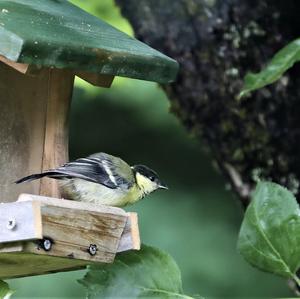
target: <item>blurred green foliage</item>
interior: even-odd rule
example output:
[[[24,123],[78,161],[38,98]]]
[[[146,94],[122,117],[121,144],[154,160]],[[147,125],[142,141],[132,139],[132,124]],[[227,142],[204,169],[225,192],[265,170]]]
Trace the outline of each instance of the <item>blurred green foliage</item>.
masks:
[[[114,5],[113,1],[111,0],[70,0],[70,2],[80,7],[85,10],[91,14],[101,18],[103,20],[124,32],[132,36],[133,36],[133,31],[130,25],[126,19],[120,17],[120,11],[118,7]]]
[[[130,79],[117,79],[111,89],[101,89],[92,87],[77,79],[73,99],[70,129],[70,154],[72,159],[101,151],[120,156],[130,163],[143,163],[155,169],[169,186],[170,190],[155,193],[128,210],[138,211],[142,242],[165,250],[173,256],[181,269],[184,288],[187,294],[200,294],[207,297],[233,298],[274,297],[283,297],[291,295],[284,280],[259,271],[248,265],[236,251],[236,242],[243,214],[239,204],[230,193],[225,191],[225,183],[213,168],[209,154],[204,151],[202,145],[186,133],[175,117],[169,113],[169,104],[163,92],[156,84]],[[10,281],[12,289],[17,290],[15,298],[84,298],[84,289],[75,281],[84,275],[84,270],[38,277],[18,279]],[[126,20],[122,19],[112,0],[73,0],[73,2],[130,34],[131,30]]]

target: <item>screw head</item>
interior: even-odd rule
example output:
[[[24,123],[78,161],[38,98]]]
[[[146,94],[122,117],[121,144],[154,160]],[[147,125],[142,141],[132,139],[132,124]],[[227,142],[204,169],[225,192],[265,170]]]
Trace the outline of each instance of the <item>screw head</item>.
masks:
[[[7,225],[7,229],[11,230],[15,229],[16,225],[16,220],[12,218],[8,220]]]
[[[45,239],[42,240],[42,246],[45,251],[50,251],[52,246],[52,244],[51,240],[45,238]]]
[[[89,249],[88,247],[88,252],[91,253],[89,254],[93,256],[96,255],[97,251],[97,245],[93,244],[90,244]]]

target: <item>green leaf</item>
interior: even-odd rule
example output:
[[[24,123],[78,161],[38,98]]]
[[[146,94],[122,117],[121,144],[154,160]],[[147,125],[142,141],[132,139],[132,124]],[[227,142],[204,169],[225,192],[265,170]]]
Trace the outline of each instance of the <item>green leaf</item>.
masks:
[[[10,290],[9,285],[5,282],[1,280],[0,281],[0,299],[9,299],[13,293],[14,292]]]
[[[260,182],[257,186],[250,204],[246,212],[241,228],[238,241],[238,248],[240,252],[247,261],[259,269],[286,277],[293,278],[299,283],[296,273],[300,266],[300,212],[298,204],[293,194],[285,188],[277,184],[269,182]]]
[[[278,52],[275,55],[269,64],[262,70],[258,73],[254,74],[255,73],[248,73],[244,80],[244,86],[242,90],[239,95],[239,99],[251,91],[256,90],[272,83],[280,79],[283,74],[297,62],[300,60],[300,39],[296,39],[287,45]]]
[[[91,266],[89,270],[83,279],[78,281],[88,289],[88,298],[131,298],[131,299],[148,297],[161,298],[193,298],[183,294],[181,275],[177,265],[171,256],[164,252],[155,248],[143,245],[141,251],[132,251],[118,254],[113,264],[98,266]]]

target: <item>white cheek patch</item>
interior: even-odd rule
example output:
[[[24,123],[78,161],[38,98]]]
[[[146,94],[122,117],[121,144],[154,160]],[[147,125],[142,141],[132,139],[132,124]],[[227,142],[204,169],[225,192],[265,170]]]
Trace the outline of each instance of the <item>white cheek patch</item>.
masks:
[[[143,189],[144,193],[148,194],[155,190],[157,185],[150,180],[144,176],[138,173],[136,175],[137,185],[138,183],[139,187]]]
[[[110,180],[116,185],[114,186],[117,186],[117,182],[107,161],[106,160],[102,160],[101,162],[103,166],[103,167],[108,175]]]

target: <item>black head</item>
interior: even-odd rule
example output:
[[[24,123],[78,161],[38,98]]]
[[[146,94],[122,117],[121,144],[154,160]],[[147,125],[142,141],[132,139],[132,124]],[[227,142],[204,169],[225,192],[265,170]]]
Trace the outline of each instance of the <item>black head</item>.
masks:
[[[159,178],[158,174],[154,171],[148,167],[144,165],[134,165],[132,168],[135,174],[138,173],[143,176],[147,178],[151,181],[157,185],[157,188],[165,189],[169,189],[168,188]]]

